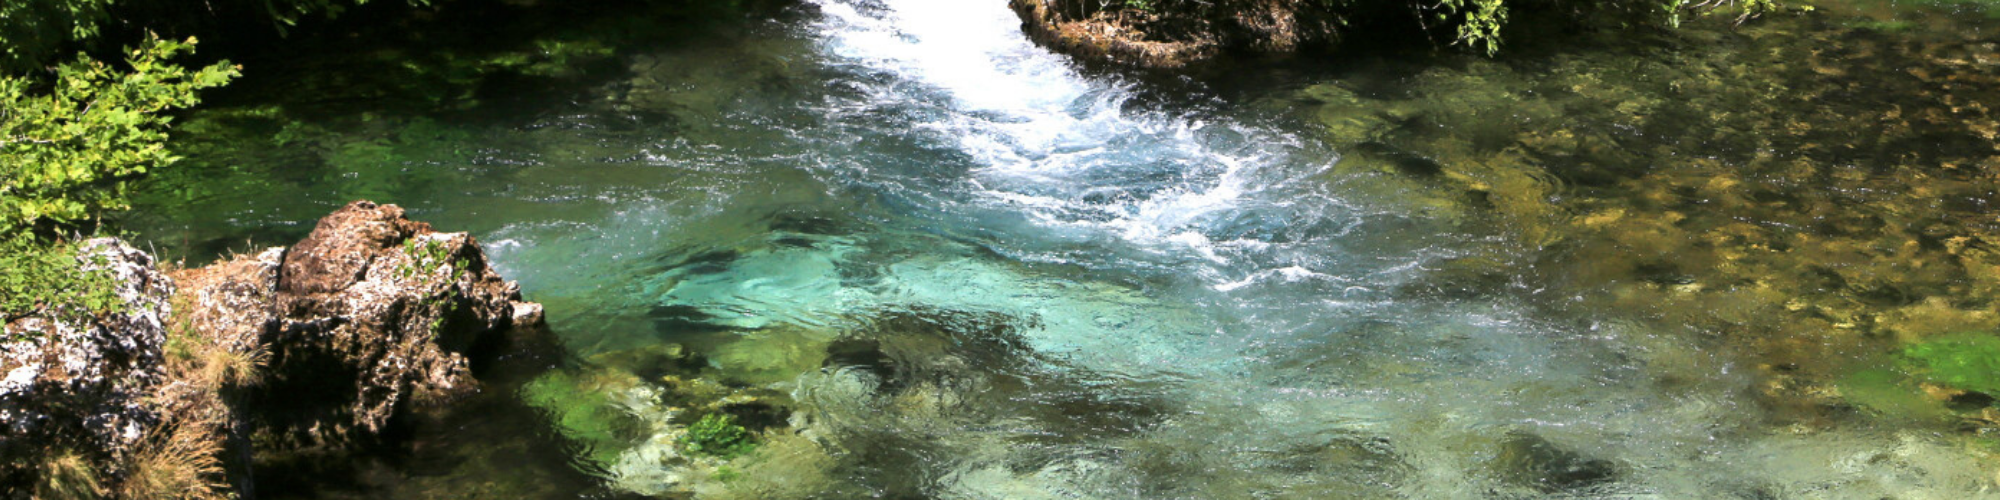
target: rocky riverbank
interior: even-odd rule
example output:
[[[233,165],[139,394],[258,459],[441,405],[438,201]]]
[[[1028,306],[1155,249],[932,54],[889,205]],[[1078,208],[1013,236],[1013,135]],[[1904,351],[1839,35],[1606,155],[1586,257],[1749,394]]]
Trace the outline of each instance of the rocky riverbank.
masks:
[[[85,243],[85,267],[110,269],[117,278],[121,312],[89,318],[29,317],[8,322],[0,349],[0,427],[0,485],[10,497],[159,497],[161,491],[188,498],[254,497],[250,468],[256,454],[339,449],[370,440],[404,414],[433,411],[481,389],[474,368],[502,346],[540,332],[541,306],[522,300],[517,286],[494,273],[471,235],[441,232],[406,217],[400,207],[357,201],[324,218],[304,241],[191,269],[166,269],[149,254],[113,237]]]
[[[1333,41],[1343,23],[1342,16],[1315,3],[1271,1],[1177,2],[1084,2],[1069,0],[1010,0],[1009,5],[1022,19],[1023,32],[1037,43],[1079,58],[1145,68],[1174,69],[1211,59],[1228,50],[1267,52],[1290,52],[1302,46]]]

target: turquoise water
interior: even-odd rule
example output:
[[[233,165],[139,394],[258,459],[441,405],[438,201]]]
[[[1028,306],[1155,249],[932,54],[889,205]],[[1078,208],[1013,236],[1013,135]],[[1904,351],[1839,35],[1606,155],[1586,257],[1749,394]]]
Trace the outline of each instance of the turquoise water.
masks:
[[[632,421],[603,463],[581,464],[611,492],[711,498],[1466,498],[1555,496],[1637,498],[1968,498],[1994,495],[1991,467],[1932,423],[1862,418],[1807,429],[1754,395],[1760,381],[1738,355],[1697,330],[1663,328],[1628,311],[1577,308],[1587,297],[1497,276],[1534,275],[1532,246],[1494,245],[1522,236],[1472,208],[1434,202],[1423,180],[1391,172],[1347,169],[1314,128],[1266,108],[1216,98],[1150,99],[1148,83],[1083,71],[1027,42],[1000,1],[819,0],[810,7],[723,39],[622,56],[623,76],[576,91],[574,99],[491,121],[371,118],[356,133],[220,148],[235,159],[292,165],[204,173],[235,189],[191,194],[203,212],[134,216],[142,234],[192,255],[295,237],[317,216],[352,197],[399,203],[441,228],[474,231],[503,273],[548,307],[552,327],[583,373],[597,373],[612,409]],[[699,408],[744,408],[748,401],[781,409],[758,427],[762,451],[727,459],[693,457],[673,445]],[[514,465],[478,463],[452,474],[506,476]],[[692,378],[726,389],[699,397]]]

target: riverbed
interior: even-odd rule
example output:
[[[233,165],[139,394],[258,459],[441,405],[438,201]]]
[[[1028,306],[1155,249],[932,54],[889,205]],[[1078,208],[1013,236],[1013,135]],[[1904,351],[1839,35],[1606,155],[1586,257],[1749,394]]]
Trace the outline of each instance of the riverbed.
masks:
[[[296,239],[322,214],[356,197],[400,205],[442,229],[472,231],[501,272],[542,304],[571,362],[544,376],[497,385],[475,415],[431,424],[417,455],[333,469],[363,479],[342,488],[283,477],[325,472],[283,468],[264,490],[284,497],[1113,498],[1973,498],[1996,496],[1992,400],[1911,349],[1994,332],[2000,264],[1989,252],[1999,157],[1985,104],[2000,93],[2000,42],[1980,6],[1838,6],[1781,12],[1738,29],[1714,20],[1681,31],[1530,45],[1497,59],[1452,55],[1286,64],[1186,80],[1084,67],[1029,43],[1002,1],[814,0],[767,16],[634,47],[548,49],[533,63],[564,71],[552,54],[595,55],[591,75],[466,99],[446,93],[436,108],[384,110],[361,97],[327,104],[248,73],[241,96],[185,117],[176,138],[190,158],[152,184],[126,225],[170,254],[196,261]],[[756,442],[740,454],[689,451],[689,427],[708,414],[730,415]]]

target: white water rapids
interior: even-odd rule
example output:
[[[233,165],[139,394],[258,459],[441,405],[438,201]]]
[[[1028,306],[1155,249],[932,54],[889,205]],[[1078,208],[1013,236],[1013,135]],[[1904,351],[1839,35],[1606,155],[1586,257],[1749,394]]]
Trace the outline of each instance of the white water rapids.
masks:
[[[1869,425],[1812,434],[1771,427],[1748,395],[1752,381],[1728,356],[1681,332],[1651,331],[1610,311],[1577,312],[1543,306],[1533,290],[1444,298],[1402,293],[1495,232],[1409,209],[1381,184],[1329,174],[1339,157],[1304,133],[1227,103],[1180,112],[1139,104],[1140,84],[1083,72],[1025,39],[999,0],[817,0],[814,21],[727,56],[683,55],[657,65],[726,73],[742,59],[769,58],[777,72],[812,84],[770,86],[692,71],[660,78],[690,86],[732,84],[726,97],[675,104],[717,110],[671,139],[548,146],[637,161],[575,161],[523,169],[515,179],[536,206],[596,207],[553,215],[528,212],[492,236],[499,265],[550,304],[555,327],[581,355],[716,335],[729,342],[710,356],[718,370],[784,359],[826,343],[909,315],[931,317],[954,335],[927,358],[897,361],[937,381],[893,381],[837,358],[766,385],[796,399],[800,427],[827,455],[793,465],[808,494],[988,498],[1928,498],[1987,496],[1985,475],[1937,437]],[[634,451],[611,472],[619,487],[648,494],[672,490],[683,478],[652,455]],[[984,343],[980,331],[1011,331],[1021,343]],[[963,319],[989,313],[1006,327]]]

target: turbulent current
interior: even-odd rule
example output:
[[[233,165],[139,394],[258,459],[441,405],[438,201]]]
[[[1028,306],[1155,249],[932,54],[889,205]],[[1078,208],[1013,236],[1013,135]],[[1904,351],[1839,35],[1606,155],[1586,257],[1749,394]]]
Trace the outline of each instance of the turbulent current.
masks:
[[[446,228],[473,228],[502,272],[549,306],[552,328],[585,369],[630,372],[636,382],[594,385],[637,424],[587,468],[620,491],[712,497],[1085,498],[1468,498],[1544,496],[1678,498],[1967,498],[1991,493],[1988,474],[1942,438],[1884,423],[1802,433],[1779,425],[1750,395],[1757,380],[1728,352],[1683,329],[1664,329],[1615,311],[1567,307],[1583,299],[1515,280],[1464,293],[1433,293],[1454,261],[1518,262],[1478,244],[1519,236],[1413,199],[1398,180],[1337,170],[1341,155],[1293,121],[1222,99],[1166,105],[1146,99],[1141,83],[1084,71],[1026,40],[1002,0],[817,0],[803,21],[768,27],[738,42],[639,56],[630,63],[639,82],[608,87],[596,102],[541,113],[527,126],[475,130],[450,139],[472,153],[397,160],[397,167],[336,173],[311,182],[317,206],[258,209],[258,199],[225,198],[235,225],[305,220],[345,196],[380,196]],[[752,428],[767,435],[761,451],[722,462],[678,459],[670,448],[697,407],[696,377],[789,412]],[[672,371],[647,365],[662,357],[683,356]]]

